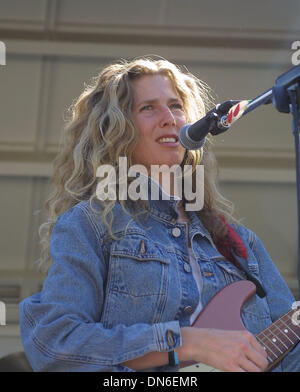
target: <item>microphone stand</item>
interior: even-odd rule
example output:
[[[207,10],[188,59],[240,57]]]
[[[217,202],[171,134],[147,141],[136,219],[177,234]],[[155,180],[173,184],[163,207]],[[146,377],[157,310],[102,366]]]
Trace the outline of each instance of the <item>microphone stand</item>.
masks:
[[[295,159],[296,163],[297,195],[297,201],[298,211],[297,209],[298,217],[298,286],[299,298],[300,296],[300,115],[299,117],[300,111],[300,87],[298,83],[288,88],[288,94],[290,102],[290,111],[293,117],[293,124],[292,128],[293,128],[295,151],[296,155]]]
[[[250,102],[247,108],[243,114],[243,116],[262,104],[268,104],[272,102],[277,110],[284,113],[291,113],[293,117],[292,122],[292,130],[294,137],[296,160],[296,175],[297,193],[298,239],[298,273],[299,295],[300,298],[300,65],[299,65],[292,68],[277,78],[274,87],[267,91]]]

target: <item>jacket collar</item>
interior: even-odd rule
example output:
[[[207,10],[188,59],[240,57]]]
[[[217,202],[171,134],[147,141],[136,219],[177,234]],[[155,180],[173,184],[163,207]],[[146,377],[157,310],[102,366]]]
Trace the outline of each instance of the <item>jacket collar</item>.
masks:
[[[147,177],[148,193],[148,197],[150,213],[158,217],[168,220],[172,221],[172,224],[176,222],[178,215],[178,206],[181,201],[181,197],[175,195],[171,195],[159,184],[157,180],[149,176]]]
[[[160,218],[171,221],[171,223],[176,224],[178,216],[178,207],[181,202],[181,198],[177,196],[173,196],[166,192],[156,180],[148,176],[148,195],[151,196],[151,186],[159,195],[157,200],[150,197],[149,196],[150,213]],[[200,219],[194,211],[190,211],[192,212],[187,212],[190,220],[190,234],[192,238],[194,235],[199,234],[207,238],[212,242],[211,236],[209,232],[203,224]]]

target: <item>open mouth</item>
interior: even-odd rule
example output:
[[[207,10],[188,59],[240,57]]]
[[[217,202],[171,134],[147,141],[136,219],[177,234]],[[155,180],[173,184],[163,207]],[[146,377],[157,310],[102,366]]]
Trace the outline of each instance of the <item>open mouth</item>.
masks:
[[[172,144],[177,145],[178,143],[178,137],[176,136],[164,136],[157,139],[158,144],[159,143],[162,144]]]

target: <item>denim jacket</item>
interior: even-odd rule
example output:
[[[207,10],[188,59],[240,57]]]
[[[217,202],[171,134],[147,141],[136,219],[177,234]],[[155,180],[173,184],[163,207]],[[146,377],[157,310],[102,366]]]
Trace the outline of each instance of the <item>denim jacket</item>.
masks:
[[[186,223],[177,223],[177,199],[150,201],[150,214],[144,222],[139,222],[124,212],[119,203],[115,204],[112,232],[120,238],[116,241],[110,237],[106,227],[91,209],[88,201],[79,203],[58,218],[51,235],[50,252],[53,263],[45,280],[42,291],[24,299],[20,304],[20,324],[21,336],[26,355],[35,371],[134,371],[122,364],[126,361],[154,351],[169,351],[180,346],[182,342],[180,328],[190,325],[190,315],[197,306],[199,299],[204,306],[213,295],[228,284],[245,278],[244,272],[238,269],[218,252],[207,230],[194,212],[188,212],[190,220],[189,235],[193,251],[199,265],[202,277],[202,290],[200,295],[189,264],[188,249],[188,235]],[[248,330],[256,335],[290,309],[294,299],[256,234],[239,225],[238,232],[244,241],[248,252],[248,266],[251,273],[262,283],[267,295],[263,299],[255,295],[248,300],[242,310],[242,320]],[[300,371],[300,344],[289,353],[275,370]],[[167,367],[155,368],[159,371],[173,370]]]

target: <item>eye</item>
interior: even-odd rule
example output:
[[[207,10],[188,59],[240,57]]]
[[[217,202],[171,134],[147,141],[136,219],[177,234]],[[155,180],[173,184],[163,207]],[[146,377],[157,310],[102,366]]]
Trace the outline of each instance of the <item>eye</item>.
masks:
[[[141,111],[145,111],[143,110],[148,111],[153,109],[153,106],[151,105],[147,105],[143,106],[140,110]]]
[[[177,102],[170,105],[170,107],[174,109],[178,109],[183,110],[183,105],[179,102]]]

